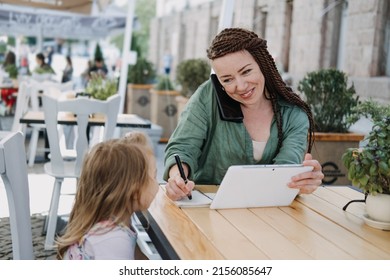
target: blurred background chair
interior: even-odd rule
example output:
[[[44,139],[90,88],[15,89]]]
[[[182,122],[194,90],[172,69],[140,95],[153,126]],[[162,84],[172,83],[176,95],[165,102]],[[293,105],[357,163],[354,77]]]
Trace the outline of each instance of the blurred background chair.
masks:
[[[25,148],[24,143],[24,137],[21,132],[0,132],[0,172],[6,191],[9,208],[11,234],[13,253],[13,259],[34,259],[32,239],[32,234],[30,212],[29,190]]]
[[[20,119],[28,110],[30,97],[29,92],[31,89],[31,85],[26,81],[22,81],[19,85],[16,104],[14,117],[11,129],[12,132],[22,131],[24,137],[25,137],[26,129],[26,125],[20,123]]]
[[[49,175],[55,178],[55,180],[50,207],[47,222],[47,228],[45,244],[45,250],[53,249],[58,215],[58,207],[61,194],[61,187],[62,183],[65,178],[79,178],[82,162],[85,154],[90,147],[88,136],[89,126],[89,118],[92,114],[101,113],[106,115],[103,140],[107,140],[113,137],[116,125],[120,102],[120,96],[117,94],[110,97],[104,101],[86,98],[66,99],[60,99],[44,94],[42,98],[46,129],[50,148],[50,161],[44,165],[45,172]],[[77,115],[77,126],[76,155],[76,159],[72,161],[65,160],[61,151],[57,117],[59,112]]]
[[[71,81],[64,83],[59,83],[51,81],[38,81],[31,79],[30,82],[32,86],[30,92],[30,111],[41,111],[40,100],[39,102],[40,97],[44,94],[48,94],[49,89],[53,88],[57,88],[59,92],[67,92],[73,90],[73,82]],[[28,166],[32,167],[34,164],[37,151],[39,137],[39,133],[42,129],[46,129],[44,124],[31,124],[32,131],[29,144],[28,155]]]

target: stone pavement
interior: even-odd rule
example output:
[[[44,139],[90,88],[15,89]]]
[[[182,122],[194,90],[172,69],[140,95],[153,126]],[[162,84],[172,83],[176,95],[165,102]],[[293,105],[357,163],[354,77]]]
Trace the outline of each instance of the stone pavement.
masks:
[[[33,241],[33,249],[34,255],[36,260],[56,260],[56,250],[44,250],[44,245],[45,237],[42,233],[42,229],[45,221],[45,216],[35,214],[31,216],[32,229]],[[9,218],[5,217],[6,218],[0,218],[0,260],[13,260],[12,248],[12,244],[10,231]]]

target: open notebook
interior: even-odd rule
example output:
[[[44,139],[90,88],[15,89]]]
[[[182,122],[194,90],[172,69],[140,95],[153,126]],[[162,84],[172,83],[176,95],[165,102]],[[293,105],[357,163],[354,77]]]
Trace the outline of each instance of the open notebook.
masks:
[[[185,198],[175,203],[180,207],[205,207],[209,205],[211,209],[239,208],[260,207],[285,206],[290,205],[298,193],[299,189],[292,189],[287,186],[293,176],[305,172],[312,170],[312,166],[294,165],[238,165],[229,167],[218,189],[217,193],[213,194],[208,193],[204,194],[198,191],[192,191],[193,200]]]
[[[180,200],[175,202],[179,207],[205,207],[210,205],[214,196],[215,196],[215,193],[203,193],[197,190],[193,190],[191,193],[192,197],[192,200],[190,200],[186,197]]]

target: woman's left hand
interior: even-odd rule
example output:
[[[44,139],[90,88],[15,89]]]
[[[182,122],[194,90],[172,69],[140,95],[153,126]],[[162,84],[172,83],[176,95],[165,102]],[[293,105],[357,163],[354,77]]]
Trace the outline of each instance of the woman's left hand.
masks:
[[[303,163],[304,166],[313,166],[313,170],[308,172],[302,173],[292,177],[292,181],[288,185],[289,187],[294,188],[299,188],[299,194],[309,194],[315,191],[322,183],[322,179],[324,178],[324,174],[322,172],[322,168],[320,164],[317,160],[312,159],[312,155],[307,153],[305,156]]]

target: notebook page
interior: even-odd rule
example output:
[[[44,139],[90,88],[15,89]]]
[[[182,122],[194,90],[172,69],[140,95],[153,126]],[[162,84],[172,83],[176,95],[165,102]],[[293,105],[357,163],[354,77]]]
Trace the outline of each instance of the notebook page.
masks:
[[[180,207],[184,207],[182,208],[189,207],[206,207],[210,205],[212,201],[211,196],[215,194],[210,194],[210,197],[208,197],[209,195],[208,193],[204,194],[198,191],[198,190],[194,190],[191,192],[192,196],[192,200],[189,200],[188,197],[186,197],[180,200],[174,202]]]

